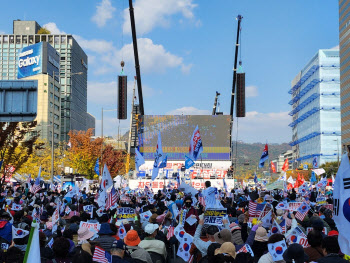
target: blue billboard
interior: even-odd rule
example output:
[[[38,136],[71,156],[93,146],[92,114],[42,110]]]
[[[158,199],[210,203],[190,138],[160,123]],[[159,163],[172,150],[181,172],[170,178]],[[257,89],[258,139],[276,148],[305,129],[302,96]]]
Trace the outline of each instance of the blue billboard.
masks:
[[[43,62],[42,64],[43,58],[43,43],[41,42],[27,47],[22,48],[19,53],[18,60],[18,68],[17,79],[20,79],[25,77],[32,76],[37,74],[41,74],[43,69]]]

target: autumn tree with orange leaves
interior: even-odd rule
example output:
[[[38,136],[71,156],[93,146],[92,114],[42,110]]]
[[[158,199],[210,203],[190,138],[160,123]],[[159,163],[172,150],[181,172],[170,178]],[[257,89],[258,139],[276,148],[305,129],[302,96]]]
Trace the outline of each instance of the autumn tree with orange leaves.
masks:
[[[70,142],[71,146],[68,150],[67,158],[71,167],[81,174],[87,175],[91,179],[95,174],[94,169],[97,158],[101,158],[101,151],[102,139],[100,138],[92,139],[92,128],[87,131],[70,131],[68,135],[70,136]],[[123,151],[114,149],[111,145],[104,145],[103,156],[103,163],[106,163],[112,177],[116,176],[116,175],[125,173],[125,165],[126,153]]]

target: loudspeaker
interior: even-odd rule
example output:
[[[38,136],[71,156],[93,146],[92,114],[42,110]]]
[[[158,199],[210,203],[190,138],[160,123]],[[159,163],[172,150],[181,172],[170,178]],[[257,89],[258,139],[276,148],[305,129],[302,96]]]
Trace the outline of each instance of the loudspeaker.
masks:
[[[236,117],[245,117],[246,108],[245,105],[245,73],[237,73],[237,90],[236,109]]]
[[[127,76],[118,76],[118,119],[127,119]]]

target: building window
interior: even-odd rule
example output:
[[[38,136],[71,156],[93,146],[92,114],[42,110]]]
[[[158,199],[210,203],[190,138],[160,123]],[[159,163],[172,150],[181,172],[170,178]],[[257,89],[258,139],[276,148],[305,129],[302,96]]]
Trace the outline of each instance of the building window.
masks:
[[[59,44],[59,36],[54,36],[54,42],[55,44]]]
[[[67,39],[66,36],[61,36],[61,43],[64,44],[65,44]]]
[[[50,98],[53,99],[53,93],[50,92]]]
[[[55,95],[54,98],[55,101],[59,101],[59,97]]]
[[[50,108],[53,108],[53,104],[54,103],[50,102]]]
[[[59,106],[55,105],[55,110],[58,111],[59,111]]]
[[[6,42],[7,44],[9,39],[8,36],[3,36],[3,41],[4,45]]]
[[[55,91],[57,92],[61,91],[59,89],[59,87],[55,86]]]
[[[14,36],[10,36],[9,39],[10,39],[9,43],[10,41],[10,44],[14,44]]]
[[[59,118],[59,116],[55,114],[54,117],[55,120],[58,120]]]
[[[29,36],[29,44],[32,44],[34,41],[34,36],[30,35],[32,36]]]
[[[20,44],[21,42],[21,36],[16,36],[16,44]]]

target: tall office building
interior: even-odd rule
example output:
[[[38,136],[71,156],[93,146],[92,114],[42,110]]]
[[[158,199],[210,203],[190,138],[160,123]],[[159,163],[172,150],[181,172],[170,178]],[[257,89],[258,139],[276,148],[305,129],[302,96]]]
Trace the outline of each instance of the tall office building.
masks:
[[[92,130],[93,128],[92,132],[92,136],[95,136],[95,117],[89,113],[87,113],[86,126],[87,126],[86,128],[87,130],[91,128]]]
[[[340,79],[341,101],[341,120],[342,142],[342,146],[350,148],[350,61],[350,17],[349,19],[350,11],[350,0],[339,0],[339,39],[340,61]]]
[[[289,103],[292,107],[292,111],[288,114],[293,117],[293,122],[288,126],[292,127],[293,135],[291,146],[293,147],[293,154],[296,160],[294,168],[304,163],[308,163],[312,164],[314,159],[318,165],[332,161],[337,161],[341,147],[340,99],[340,82],[339,59],[339,51],[334,49],[327,49],[323,50],[319,50],[292,82],[292,89],[288,92],[292,95],[292,99]]]
[[[41,26],[35,21],[23,21],[17,20],[13,22],[13,34],[8,34],[0,35],[0,80],[15,80],[17,75],[17,68],[18,54],[20,49],[29,45],[41,42],[47,42],[55,48],[60,55],[60,71],[61,97],[61,126],[60,139],[68,142],[68,132],[71,130],[86,130],[87,106],[87,78],[88,60],[87,56],[72,35],[68,34],[53,35],[37,34]],[[81,75],[75,74],[82,71]]]

